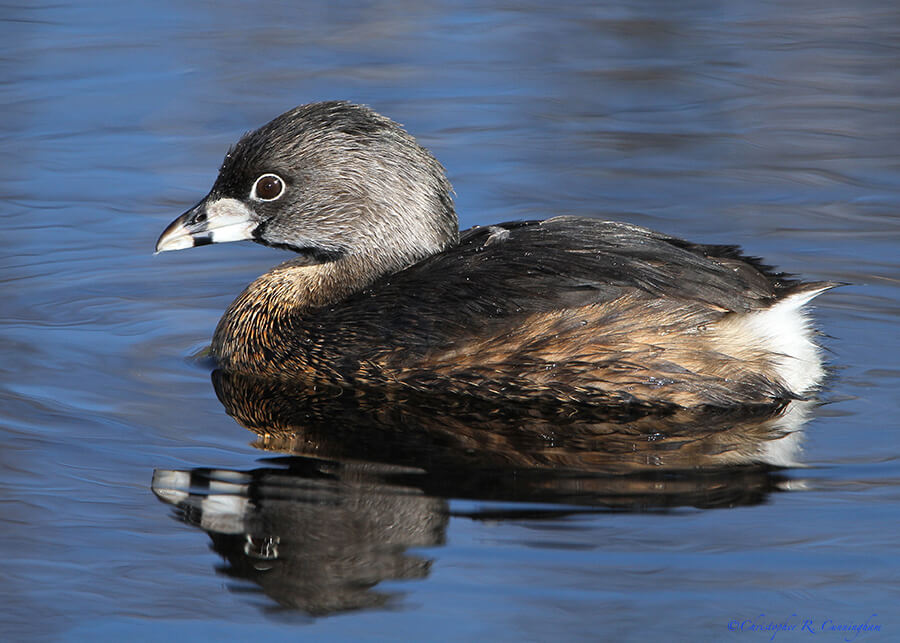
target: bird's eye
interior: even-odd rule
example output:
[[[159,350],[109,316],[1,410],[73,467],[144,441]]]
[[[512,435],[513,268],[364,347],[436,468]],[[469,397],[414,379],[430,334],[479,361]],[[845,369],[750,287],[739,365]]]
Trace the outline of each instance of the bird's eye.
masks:
[[[283,193],[285,189],[285,182],[278,176],[270,172],[259,177],[256,181],[251,192],[251,197],[265,201],[271,201],[279,198]]]

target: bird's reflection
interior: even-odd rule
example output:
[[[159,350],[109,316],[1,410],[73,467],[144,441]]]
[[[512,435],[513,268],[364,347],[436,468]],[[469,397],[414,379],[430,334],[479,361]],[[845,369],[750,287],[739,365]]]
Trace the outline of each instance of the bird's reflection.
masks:
[[[796,465],[802,428],[813,402],[796,401],[784,406],[721,412],[651,414],[567,407],[502,407],[433,396],[399,398],[376,392],[310,391],[284,383],[216,372],[212,375],[216,391],[229,414],[258,435],[256,447],[286,455],[265,459],[262,467],[249,471],[202,469],[154,472],[153,490],[161,500],[175,506],[178,518],[205,530],[226,562],[225,574],[254,581],[277,604],[315,615],[385,605],[392,594],[374,587],[384,580],[424,578],[430,570],[426,552],[408,550],[441,545],[450,513],[449,497],[497,501],[466,516],[499,519],[555,517],[577,511],[660,511],[675,507],[717,508],[759,503],[789,482],[778,469]]]
[[[415,488],[378,481],[385,471],[376,466],[364,464],[346,466],[303,458],[293,458],[248,472],[202,469],[187,471],[155,471],[152,488],[160,499],[175,506],[179,518],[208,532],[214,549],[227,563],[221,571],[230,576],[252,581],[280,605],[316,615],[383,605],[390,600],[392,594],[373,589],[376,584],[388,579],[414,579],[426,577],[431,561],[407,549],[441,544],[447,521],[446,503]]]

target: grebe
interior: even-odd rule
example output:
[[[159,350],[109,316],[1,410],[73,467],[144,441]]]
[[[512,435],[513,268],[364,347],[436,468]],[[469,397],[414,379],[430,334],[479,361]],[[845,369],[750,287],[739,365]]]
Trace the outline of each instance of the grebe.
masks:
[[[253,282],[227,309],[214,334],[210,350],[222,369],[236,373],[345,387],[399,387],[513,401],[544,400],[592,404],[693,407],[773,404],[808,395],[825,375],[804,305],[835,283],[803,283],[776,272],[732,246],[696,244],[630,224],[574,217],[502,223],[459,232],[450,186],[440,163],[396,123],[363,106],[340,102],[322,102],[296,107],[244,137],[227,153],[210,194],[167,227],[157,242],[157,252],[230,241],[251,240],[298,253]]]

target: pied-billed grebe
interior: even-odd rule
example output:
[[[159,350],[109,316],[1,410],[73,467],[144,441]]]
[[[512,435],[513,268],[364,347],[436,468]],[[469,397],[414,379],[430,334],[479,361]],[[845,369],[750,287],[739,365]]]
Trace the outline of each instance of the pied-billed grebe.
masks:
[[[158,252],[244,239],[294,251],[299,255],[258,278],[229,306],[214,334],[210,351],[223,369],[232,372],[348,387],[391,386],[523,401],[541,399],[598,404],[674,405],[685,407],[775,403],[809,393],[825,374],[802,306],[833,283],[799,283],[742,254],[736,246],[698,245],[626,223],[567,217],[475,227],[459,234],[449,183],[439,162],[399,125],[365,107],[340,101],[298,106],[241,139],[227,154],[210,193],[165,229],[155,246]]]

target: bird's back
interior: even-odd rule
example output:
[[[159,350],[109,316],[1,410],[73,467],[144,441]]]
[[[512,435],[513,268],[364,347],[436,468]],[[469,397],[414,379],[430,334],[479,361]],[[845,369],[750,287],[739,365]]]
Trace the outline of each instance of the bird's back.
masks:
[[[571,402],[692,406],[767,403],[802,395],[821,379],[822,367],[800,306],[830,284],[802,284],[742,255],[736,247],[695,245],[629,224],[562,217],[543,221],[517,222],[467,230],[455,247],[380,280],[342,302],[296,315],[283,339],[294,346],[287,354],[309,356],[317,365],[296,361],[297,375],[326,372],[339,384],[393,385],[507,399],[549,398]],[[793,336],[778,337],[782,329]]]

